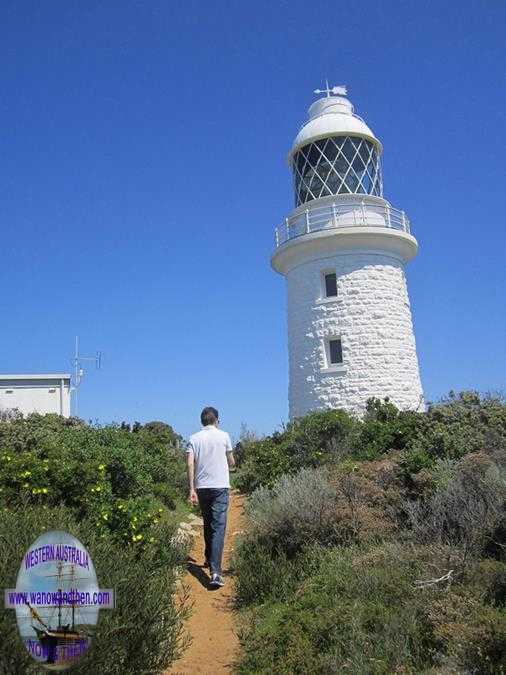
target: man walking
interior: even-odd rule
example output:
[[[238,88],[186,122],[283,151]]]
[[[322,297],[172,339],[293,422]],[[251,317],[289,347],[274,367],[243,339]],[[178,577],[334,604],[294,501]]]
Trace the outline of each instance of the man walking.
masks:
[[[228,433],[218,429],[219,419],[218,411],[212,407],[207,407],[202,410],[201,416],[202,430],[190,437],[187,448],[187,468],[189,488],[189,499],[192,504],[199,503],[204,521],[205,563],[210,569],[211,578],[210,586],[216,588],[224,585],[221,568],[229,497],[229,468],[235,465],[230,437]]]

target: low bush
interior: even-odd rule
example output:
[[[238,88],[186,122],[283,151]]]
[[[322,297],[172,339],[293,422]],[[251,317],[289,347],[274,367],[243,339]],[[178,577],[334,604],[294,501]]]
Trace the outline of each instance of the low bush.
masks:
[[[244,492],[251,492],[259,486],[271,486],[282,474],[293,473],[304,467],[316,467],[348,458],[361,461],[379,459],[392,453],[398,453],[406,480],[423,470],[433,471],[440,461],[455,461],[472,452],[506,450],[506,405],[500,396],[482,395],[475,392],[463,392],[459,394],[451,393],[437,404],[430,404],[427,411],[400,411],[388,400],[370,399],[363,419],[357,419],[340,410],[318,411],[296,420],[280,431],[262,439],[256,439],[250,435],[241,445],[241,464],[234,484]]]
[[[424,619],[423,608],[424,602],[413,586],[413,581],[421,575],[421,565],[413,561],[401,561],[398,549],[385,548],[365,553],[343,549],[325,550],[313,549],[313,555],[316,571],[309,577],[296,584],[291,596],[280,602],[269,602],[255,608],[247,616],[246,627],[241,636],[243,656],[237,671],[244,673],[304,674],[309,673],[392,673],[402,666],[405,672],[416,671],[432,663],[430,636],[425,635],[429,625]]]
[[[248,498],[246,530],[235,556],[237,602],[242,609],[242,656],[236,667],[240,673],[451,673],[506,674],[506,406],[501,398],[465,392],[430,406],[426,413],[398,411],[389,401],[371,400],[363,420],[338,418],[333,411],[315,414],[270,437],[245,443],[239,484],[252,494]]]
[[[495,675],[506,673],[506,613],[504,609],[486,603],[482,597],[460,587],[456,592],[449,592],[434,600],[429,607],[428,614],[435,645],[445,654],[445,660],[458,665],[458,672],[465,672]]]
[[[345,463],[332,471],[328,468],[304,469],[293,475],[281,476],[271,488],[258,488],[249,498],[246,504],[246,517],[247,531],[238,545],[234,563],[237,571],[237,596],[240,604],[260,602],[267,597],[283,597],[286,589],[308,572],[309,562],[302,554],[307,547],[317,544],[322,547],[377,541],[387,537],[395,528],[395,522],[388,512],[388,501],[382,491],[374,482]],[[381,483],[386,479],[378,466]]]
[[[283,550],[289,557],[303,547],[308,541],[333,541],[336,531],[335,503],[337,491],[330,485],[328,471],[324,468],[318,469],[303,469],[293,476],[283,476],[276,481],[271,489],[263,487],[255,491],[247,503],[248,535],[267,544],[273,549]]]
[[[169,426],[161,422],[103,427],[92,426],[76,419],[64,419],[54,415],[21,417],[15,415],[0,421],[0,546],[0,587],[15,587],[17,568],[30,544],[46,529],[64,529],[80,539],[92,557],[101,587],[116,589],[117,609],[102,611],[91,649],[73,672],[125,675],[141,672],[163,672],[183,649],[182,621],[186,615],[186,602],[174,604],[175,575],[185,556],[173,536],[183,505],[185,479],[184,454],[178,448],[180,439]],[[17,634],[14,612],[4,612],[0,619],[0,673],[34,673],[40,670],[25,651]]]
[[[411,411],[400,411],[387,398],[382,401],[378,399],[370,399],[367,403],[366,412],[361,422],[356,424],[348,441],[350,454],[359,459],[368,460],[376,459],[393,450],[403,450],[416,435],[420,429],[423,417],[422,413]]]
[[[43,507],[64,504],[74,510],[78,518],[91,518],[101,533],[138,544],[150,537],[150,528],[157,523],[163,513],[176,508],[176,504],[184,498],[185,477],[184,454],[177,447],[179,439],[170,426],[159,422],[137,425],[133,432],[128,425],[101,427],[90,426],[77,419],[64,419],[55,415],[32,415],[24,419],[20,418],[0,422],[0,508],[14,509],[23,502]]]
[[[476,392],[464,392],[457,394],[452,392],[437,404],[430,404],[426,414],[420,415],[419,424],[414,434],[406,445],[405,468],[408,474],[415,473],[425,468],[432,469],[438,458],[456,460],[469,453],[479,452],[484,449],[506,448],[506,404],[501,396],[481,395]]]
[[[308,543],[318,543],[330,545],[363,542],[385,535],[395,526],[389,510],[389,500],[393,497],[356,466],[345,463],[338,466],[302,469],[297,473],[280,477],[271,488],[262,487],[253,492],[246,503],[247,529],[248,538],[260,541],[269,546],[271,550],[282,551],[290,558]],[[385,478],[377,466],[382,485]]]
[[[474,453],[468,455],[457,463],[453,465],[442,483],[440,471],[438,477],[440,482],[436,484],[436,490],[426,499],[407,501],[406,508],[415,540],[423,543],[436,542],[460,547],[465,558],[483,555],[499,529],[506,526],[506,468],[496,463],[491,457],[481,453]]]
[[[304,568],[310,573],[290,577],[292,592],[286,590],[282,597],[272,596],[247,611],[240,636],[243,654],[237,669],[242,673],[304,674],[309,673],[372,673],[376,674],[432,672],[470,672],[495,674],[505,672],[506,665],[505,636],[506,615],[503,609],[486,602],[482,586],[469,591],[464,584],[434,583],[421,588],[418,582],[442,576],[456,561],[459,554],[446,547],[408,547],[395,544],[384,544],[373,548],[321,549],[306,550]]]
[[[235,584],[235,596],[238,606],[243,607],[255,604],[260,604],[270,600],[276,599],[281,601],[292,595],[294,583],[300,582],[300,577],[305,571],[305,566],[299,557],[290,560],[283,550],[273,551],[269,543],[247,538],[239,543],[234,560]]]
[[[302,468],[320,466],[328,462],[330,458],[336,455],[356,423],[352,417],[342,410],[328,410],[315,412],[289,423],[281,433],[276,432],[272,436],[261,439],[256,439],[250,435],[241,441],[241,464],[234,480],[236,487],[249,493],[260,486],[271,486],[281,475],[295,472]]]
[[[185,645],[182,623],[187,613],[187,603],[174,604],[175,567],[182,563],[184,552],[169,543],[176,526],[165,521],[158,524],[154,530],[157,541],[142,549],[124,545],[98,533],[93,520],[77,520],[69,508],[64,506],[39,508],[19,503],[15,510],[4,511],[0,520],[0,588],[15,587],[17,569],[30,545],[45,530],[62,529],[73,534],[87,547],[94,564],[101,588],[115,588],[117,608],[100,612],[98,626],[89,651],[72,671],[76,673],[106,673],[110,675],[128,675],[141,672],[162,672],[181,652]],[[14,609],[0,612],[0,673],[39,673],[40,669],[31,658],[22,644],[18,634]]]

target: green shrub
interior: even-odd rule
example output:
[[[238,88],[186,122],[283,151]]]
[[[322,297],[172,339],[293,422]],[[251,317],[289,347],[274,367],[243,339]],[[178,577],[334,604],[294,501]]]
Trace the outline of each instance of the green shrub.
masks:
[[[483,588],[493,586],[504,570],[500,564],[478,575],[477,568],[469,569],[466,583],[434,583],[421,589],[416,582],[441,576],[455,565],[460,555],[450,548],[429,546],[414,547],[385,544],[374,548],[323,549],[317,548],[305,550],[303,564],[289,560],[284,595],[275,594],[264,598],[250,609],[245,612],[240,638],[243,651],[237,670],[242,673],[304,674],[309,673],[372,673],[376,674],[434,672],[470,672],[491,674],[506,672],[506,613],[503,608],[487,601]],[[480,583],[468,584],[473,579],[479,578]],[[282,571],[276,570],[277,578],[282,578]],[[299,574],[293,574],[297,564]]]
[[[31,415],[25,419],[13,415],[0,421],[0,530],[0,586],[14,587],[16,569],[29,546],[44,530],[62,528],[80,539],[89,551],[95,565],[101,586],[116,588],[117,609],[102,612],[91,650],[73,672],[124,674],[143,672],[162,672],[180,653],[183,646],[182,621],[186,614],[185,603],[175,605],[173,601],[176,566],[182,563],[185,552],[171,542],[179,516],[172,511],[184,503],[185,471],[183,454],[178,449],[180,439],[169,426],[161,422],[103,427],[92,426],[76,419],[64,419],[55,415]],[[14,612],[3,612],[0,619],[0,673],[39,672],[17,637]]]
[[[234,482],[239,489],[249,493],[260,486],[271,486],[278,477],[305,467],[316,467],[349,457],[359,460],[373,460],[394,452],[400,453],[406,479],[423,470],[434,470],[438,460],[457,460],[469,453],[485,449],[506,450],[506,405],[501,397],[468,392],[452,394],[435,404],[431,404],[426,412],[400,411],[388,400],[370,399],[363,419],[358,420],[341,410],[330,410],[313,412],[288,424],[284,430],[262,439],[256,439],[250,433],[241,444],[241,464]]]
[[[398,547],[385,547],[368,551],[354,551],[350,549],[313,550],[313,573],[296,584],[291,596],[282,602],[269,602],[252,610],[247,616],[241,638],[243,656],[238,668],[239,673],[252,673],[391,673],[402,667],[405,672],[416,672],[433,664],[434,653],[430,625],[424,614],[424,605],[435,592],[428,590],[422,595],[412,584],[423,572],[423,566],[415,557],[405,556]]]
[[[64,419],[55,415],[32,415],[27,418],[0,422],[0,508],[17,508],[18,504],[27,502],[40,506],[52,506],[64,504],[73,509],[78,517],[92,519],[100,531],[124,540],[138,542],[150,536],[149,530],[167,510],[174,509],[178,500],[184,500],[185,470],[183,454],[176,447],[179,438],[168,425],[158,422],[137,426],[134,433],[126,426],[94,427],[76,419]]]
[[[436,599],[429,608],[428,615],[436,644],[453,662],[459,664],[459,672],[470,672],[491,675],[498,675],[506,673],[506,612],[502,609],[487,604],[478,596],[464,589],[458,589],[458,591],[446,593],[443,598]]]
[[[487,448],[506,448],[506,405],[500,396],[482,395],[476,392],[463,392],[456,394],[451,392],[448,397],[442,399],[439,403],[430,405],[426,414],[420,416],[418,429],[406,445],[405,465],[407,473],[414,473],[423,468],[432,468],[438,458],[449,459],[459,459],[469,453],[478,452]]]
[[[265,542],[273,549],[278,548],[290,556],[299,550],[309,541],[333,541],[336,531],[336,517],[335,508],[336,490],[330,485],[328,471],[324,468],[317,469],[303,469],[293,476],[283,476],[277,480],[272,489],[258,488],[247,501],[246,508],[248,527],[248,536]]]
[[[249,497],[247,528],[235,556],[237,600],[243,612],[241,639],[243,653],[237,668],[240,673],[436,673],[441,672],[506,673],[506,406],[501,398],[464,392],[429,406],[427,413],[398,411],[389,401],[372,400],[362,421],[321,412],[296,421],[281,433],[245,444],[239,484],[247,492],[263,485]]]
[[[482,453],[468,454],[453,467],[454,475],[446,479],[435,492],[425,499],[407,502],[406,507],[412,530],[417,541],[424,543],[434,542],[460,547],[466,557],[483,555],[495,532],[502,526],[506,526],[506,467],[500,466],[488,456]]]
[[[244,606],[254,604],[260,604],[268,600],[277,599],[282,600],[293,593],[293,585],[299,578],[300,573],[304,569],[298,558],[290,560],[283,550],[273,550],[270,544],[249,538],[240,541],[236,549],[233,566],[236,577],[235,586],[235,596],[238,606]]]
[[[393,450],[403,450],[417,432],[420,427],[423,414],[411,411],[399,411],[386,397],[383,401],[373,398],[368,401],[365,415],[361,423],[357,424],[350,440],[350,449],[357,458],[370,460],[375,459]]]
[[[352,417],[342,410],[330,410],[313,412],[288,424],[282,433],[276,432],[272,436],[257,440],[246,439],[241,444],[242,462],[234,482],[239,489],[250,492],[260,486],[271,486],[283,474],[297,472],[300,468],[321,466],[335,457],[356,423]]]
[[[185,552],[173,547],[169,542],[176,526],[163,522],[154,527],[156,542],[142,548],[125,546],[98,533],[93,522],[88,520],[77,520],[69,508],[23,506],[20,502],[14,511],[4,511],[0,520],[0,588],[14,587],[18,568],[27,549],[44,530],[63,529],[77,537],[87,548],[95,566],[101,588],[115,588],[117,608],[100,612],[98,626],[89,651],[72,673],[107,673],[111,675],[127,675],[142,672],[162,672],[181,652],[185,644],[181,625],[188,612],[184,605],[173,601],[176,565],[181,564]],[[40,671],[25,649],[18,635],[14,610],[0,612],[0,673],[35,673]]]

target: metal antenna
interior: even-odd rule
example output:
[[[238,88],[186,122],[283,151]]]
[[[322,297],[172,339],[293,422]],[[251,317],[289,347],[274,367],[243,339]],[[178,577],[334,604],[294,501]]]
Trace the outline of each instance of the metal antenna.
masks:
[[[98,371],[101,367],[102,354],[100,350],[96,352],[95,356],[81,356],[79,353],[79,337],[75,336],[75,351],[73,359],[71,361],[74,371],[72,387],[71,389],[74,393],[74,416],[78,416],[78,389],[85,375],[85,371],[83,367],[83,362],[88,362],[90,361],[95,362],[95,366]]]

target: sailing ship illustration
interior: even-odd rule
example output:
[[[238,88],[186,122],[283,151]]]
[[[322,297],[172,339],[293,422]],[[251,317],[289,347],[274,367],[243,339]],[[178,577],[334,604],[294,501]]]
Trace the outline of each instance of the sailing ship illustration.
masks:
[[[43,654],[47,654],[46,663],[63,665],[72,663],[84,653],[89,645],[90,633],[85,629],[86,623],[76,623],[76,615],[83,606],[81,603],[76,609],[76,594],[69,591],[76,591],[77,581],[74,565],[70,565],[70,570],[68,574],[64,573],[64,564],[59,562],[56,575],[44,575],[48,577],[57,577],[57,592],[60,599],[56,604],[38,606],[53,610],[49,616],[44,620],[25,598],[24,604],[28,607],[32,620],[31,625],[43,649]],[[67,604],[61,602],[64,593],[72,600]],[[55,618],[58,623],[52,628]]]

